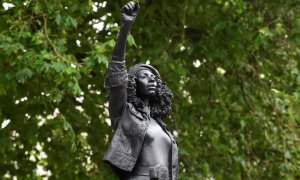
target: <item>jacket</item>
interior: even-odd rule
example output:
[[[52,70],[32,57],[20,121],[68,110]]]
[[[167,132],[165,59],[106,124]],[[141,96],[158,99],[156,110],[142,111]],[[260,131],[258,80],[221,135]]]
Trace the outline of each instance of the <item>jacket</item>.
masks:
[[[109,114],[112,124],[112,126],[115,131],[106,154],[105,152],[104,160],[117,167],[123,170],[130,172],[132,171],[136,163],[140,153],[148,127],[148,118],[146,113],[142,109],[138,109],[134,107],[131,103],[127,102],[127,89],[128,75],[126,71],[125,65],[125,61],[116,61],[112,60],[109,64],[108,71],[105,81],[105,87],[110,88],[109,109]],[[171,179],[178,180],[178,150],[177,143],[173,136],[167,131],[166,126],[160,119],[156,119],[157,122],[170,137],[172,141],[171,155],[169,171],[172,168]]]

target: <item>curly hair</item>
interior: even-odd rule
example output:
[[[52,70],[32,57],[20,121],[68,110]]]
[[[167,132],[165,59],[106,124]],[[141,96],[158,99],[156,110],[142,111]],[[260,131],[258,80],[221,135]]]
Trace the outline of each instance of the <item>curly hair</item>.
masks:
[[[165,82],[163,81],[158,77],[156,77],[155,80],[157,83],[157,87],[155,95],[150,101],[150,116],[154,118],[161,118],[165,116],[169,113],[171,112],[172,108],[171,109],[173,95],[171,91],[167,86]],[[129,73],[128,77],[127,92],[127,101],[132,104],[135,108],[143,108],[144,104],[142,100],[137,96],[137,77],[134,75],[130,75]]]

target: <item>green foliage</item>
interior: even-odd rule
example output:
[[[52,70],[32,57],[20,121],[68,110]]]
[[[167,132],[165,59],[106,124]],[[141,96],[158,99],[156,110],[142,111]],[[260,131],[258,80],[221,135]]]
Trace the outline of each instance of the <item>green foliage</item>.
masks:
[[[171,131],[178,135],[180,162],[180,179],[300,179],[300,173],[300,70],[300,9],[298,0],[253,1],[233,0],[200,1],[196,0],[170,0],[160,1],[140,0],[141,9],[128,40],[127,57],[127,66],[148,61],[157,68],[175,95],[173,110],[170,118],[165,119]],[[0,130],[0,176],[5,179],[15,176],[21,179],[40,179],[47,176],[54,179],[117,179],[102,160],[112,134],[108,120],[107,103],[107,90],[102,87],[108,62],[111,56],[118,30],[116,24],[120,22],[119,9],[126,1],[84,1],[72,0],[31,1],[9,0],[1,3],[13,5],[6,9],[0,7],[0,122],[2,126]]]

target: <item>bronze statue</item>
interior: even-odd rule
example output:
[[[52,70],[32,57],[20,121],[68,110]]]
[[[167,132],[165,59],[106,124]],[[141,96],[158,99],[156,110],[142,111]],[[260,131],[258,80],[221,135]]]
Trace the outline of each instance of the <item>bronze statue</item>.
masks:
[[[115,46],[112,59],[109,64],[108,73],[105,82],[105,86],[110,88],[109,111],[114,133],[110,146],[105,155],[104,160],[108,162],[116,174],[123,180],[148,180],[152,179],[167,180],[178,180],[178,149],[176,140],[168,131],[165,124],[160,120],[171,111],[171,101],[173,96],[166,83],[161,80],[159,72],[152,66],[145,64],[138,64],[131,67],[126,73],[125,62],[125,53],[127,37],[131,27],[135,20],[139,10],[139,4],[135,2],[129,2],[121,8],[121,15],[124,22],[121,27],[116,45]]]

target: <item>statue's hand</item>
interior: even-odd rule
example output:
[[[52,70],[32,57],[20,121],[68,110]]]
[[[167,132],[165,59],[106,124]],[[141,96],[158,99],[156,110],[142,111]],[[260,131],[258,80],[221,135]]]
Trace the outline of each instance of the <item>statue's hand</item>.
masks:
[[[138,13],[140,7],[138,2],[134,2],[130,1],[121,8],[121,16],[125,24],[130,25],[132,25],[134,22]]]

